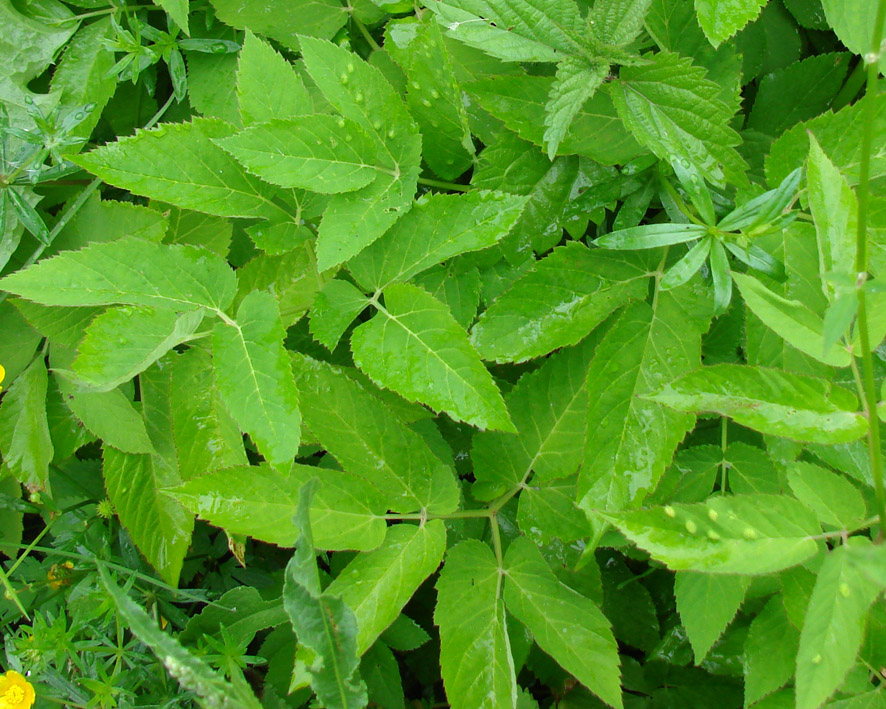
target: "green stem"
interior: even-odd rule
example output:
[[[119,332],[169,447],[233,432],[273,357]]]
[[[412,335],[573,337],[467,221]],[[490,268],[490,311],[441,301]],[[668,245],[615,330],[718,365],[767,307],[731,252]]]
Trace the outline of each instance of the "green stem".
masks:
[[[363,23],[351,12],[351,18],[357,28],[369,44],[373,51],[377,51],[381,49],[381,47],[376,41]],[[352,10],[349,5],[349,10]]]
[[[491,534],[493,543],[493,547],[499,570],[499,574],[497,579],[496,598],[500,598],[504,567],[503,562],[503,556],[500,532],[497,515],[492,515],[489,520],[491,529]]]
[[[728,417],[721,417],[721,450],[722,454],[721,469],[721,494],[725,495],[727,486],[727,476],[728,464],[726,459],[726,455],[728,444]]]
[[[453,191],[463,192],[467,192],[471,189],[469,185],[464,185],[456,183],[441,181],[433,179],[419,177],[417,181],[419,184],[431,187]]]
[[[830,105],[831,110],[835,112],[848,105],[853,101],[866,82],[866,67],[862,58],[855,67]]]
[[[489,509],[462,510],[446,514],[440,514],[428,513],[423,515],[419,513],[409,514],[386,514],[381,517],[386,520],[403,521],[407,520],[412,521],[441,519],[445,520],[450,519],[474,519],[489,518],[493,514]]]
[[[876,409],[877,399],[870,335],[868,327],[866,295],[864,284],[868,274],[869,262],[867,235],[870,198],[871,159],[876,108],[874,99],[877,93],[877,82],[879,74],[879,59],[883,37],[883,25],[886,20],[886,0],[879,0],[874,27],[870,53],[864,60],[867,70],[866,103],[862,128],[861,147],[860,177],[857,189],[858,209],[855,268],[859,280],[857,321],[862,363],[862,380],[864,388],[864,408],[869,421],[868,447],[875,490],[877,511],[880,519],[880,542],[886,534],[886,502],[879,422]]]

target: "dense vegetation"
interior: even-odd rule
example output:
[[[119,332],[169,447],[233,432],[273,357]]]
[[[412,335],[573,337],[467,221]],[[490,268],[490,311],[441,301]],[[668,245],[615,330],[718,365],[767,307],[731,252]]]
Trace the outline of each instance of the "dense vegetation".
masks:
[[[6,369],[0,414],[0,624],[4,637],[0,707],[126,707],[263,707],[648,708],[869,709],[886,706],[886,513],[880,419],[886,419],[886,203],[886,99],[880,79],[886,0],[159,0],[0,0],[0,363]]]

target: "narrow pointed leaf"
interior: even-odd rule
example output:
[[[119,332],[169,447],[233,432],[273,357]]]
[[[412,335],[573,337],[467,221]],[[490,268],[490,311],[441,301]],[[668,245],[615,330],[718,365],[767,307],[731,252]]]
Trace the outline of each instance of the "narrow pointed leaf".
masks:
[[[708,230],[707,226],[692,224],[651,224],[631,228],[607,234],[595,240],[595,245],[605,248],[630,250],[639,249],[650,249],[693,241],[707,235]]]
[[[587,60],[576,57],[566,57],[558,63],[556,79],[551,88],[551,92],[545,108],[545,129],[544,140],[548,157],[552,160],[557,155],[560,144],[564,139],[573,120],[587,100],[593,96],[608,74],[609,67],[604,63],[590,64]]]
[[[660,282],[659,287],[663,290],[670,290],[686,283],[691,277],[697,273],[706,260],[711,249],[712,238],[708,237],[699,241],[675,264],[665,273]]]

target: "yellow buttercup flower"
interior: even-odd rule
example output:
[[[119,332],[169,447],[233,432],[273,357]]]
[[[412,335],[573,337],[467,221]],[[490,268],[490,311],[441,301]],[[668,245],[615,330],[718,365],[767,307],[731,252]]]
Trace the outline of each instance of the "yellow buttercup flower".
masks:
[[[0,679],[0,709],[30,709],[34,702],[36,697],[34,688],[23,675],[13,670],[8,670]]]
[[[1,385],[5,377],[5,369],[1,364],[0,366],[0,383]],[[0,390],[2,390],[2,386],[0,386]]]

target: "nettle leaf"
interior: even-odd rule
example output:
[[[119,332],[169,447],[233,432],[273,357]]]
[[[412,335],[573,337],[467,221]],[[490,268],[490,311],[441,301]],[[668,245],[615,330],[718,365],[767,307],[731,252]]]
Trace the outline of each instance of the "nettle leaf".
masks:
[[[357,282],[368,291],[381,291],[391,284],[408,280],[431,267],[459,254],[476,251],[493,246],[508,234],[524,208],[527,199],[506,193],[478,190],[461,195],[433,194],[422,197],[387,233],[349,261],[348,268]]]
[[[381,236],[411,205],[420,169],[421,141],[417,126],[409,115],[403,102],[379,70],[363,61],[353,53],[329,42],[305,37],[301,39],[302,54],[308,72],[327,100],[345,118],[359,124],[375,143],[377,152],[377,166],[385,170],[370,184],[346,195],[336,195],[330,200],[319,228],[317,247],[318,265],[321,271],[346,261]]]
[[[589,337],[584,343],[549,357],[539,369],[523,376],[505,398],[518,433],[480,432],[474,435],[471,453],[476,481],[472,487],[472,495],[479,500],[492,500],[526,481],[532,471],[539,480],[551,480],[571,476],[579,469],[584,441],[588,402],[585,381],[588,365],[597,343],[594,337]]]
[[[545,125],[544,143],[549,158],[553,160],[573,120],[587,100],[592,97],[608,75],[609,67],[605,62],[592,63],[580,57],[567,57],[558,63],[556,76],[545,109]]]
[[[288,119],[297,115],[306,115],[314,113],[314,106],[301,78],[287,61],[268,44],[247,29],[240,54],[237,73],[237,94],[240,112],[244,125],[256,124],[278,119]]]
[[[301,44],[301,35],[330,39],[348,22],[348,14],[344,6],[337,0],[269,0],[261,5],[256,5],[248,0],[212,0],[212,5],[219,20],[238,29],[248,29],[255,33],[267,36],[298,52]],[[298,17],[298,23],[289,22],[282,18]]]
[[[546,145],[545,132],[546,109],[556,81],[555,77],[528,75],[494,76],[467,84],[464,88],[477,100],[481,107],[529,142],[539,146]],[[609,91],[601,87],[573,116],[571,123],[561,141],[557,152],[562,155],[579,154],[608,165],[623,163],[635,156],[642,150],[616,111]]]
[[[635,39],[643,28],[644,21],[652,0],[610,0],[606,2],[595,2],[588,15],[588,28],[595,39],[600,44],[623,48]]]
[[[854,536],[845,544],[827,554],[819,572],[809,603],[800,637],[799,648],[796,660],[796,689],[798,709],[811,709],[819,706],[834,693],[854,664],[864,636],[866,618],[870,607],[882,590],[881,586],[864,574],[850,559],[853,548],[863,549],[871,545],[869,540]]]
[[[676,573],[674,590],[677,608],[682,622],[692,646],[696,665],[700,664],[712,647],[735,616],[744,599],[750,583],[750,577],[738,575],[725,575],[705,574],[689,571]]]
[[[600,516],[614,524],[632,541],[671,569],[730,574],[767,574],[800,564],[818,551],[818,544],[812,537],[820,533],[820,527],[814,515],[793,497],[773,495],[745,495],[741,496],[713,496],[703,503],[683,504],[619,513],[597,511]]]
[[[242,430],[250,435],[263,455],[273,464],[287,462],[295,456],[299,446],[301,417],[288,354],[283,345],[284,333],[276,301],[270,293],[255,291],[242,300],[235,319],[217,323],[212,332],[213,365],[219,390],[228,409]]]
[[[14,475],[17,481],[44,490],[48,486],[49,465],[53,458],[53,448],[46,411],[46,399],[48,383],[47,369],[43,357],[37,357],[16,378],[4,396],[0,408],[0,448],[3,458],[3,467]]]
[[[65,252],[3,278],[0,283],[3,289],[44,305],[69,306],[94,306],[120,303],[173,309],[181,311],[203,308],[225,310],[233,301],[237,285],[233,271],[222,258],[204,249],[186,246],[161,245],[134,238],[125,238],[117,241],[94,244],[78,251]]]
[[[315,114],[284,120],[277,119],[247,128],[240,132],[215,142],[238,160],[250,172],[273,184],[285,187],[296,187],[328,194],[351,192],[370,184],[386,169],[376,165],[377,153],[376,142],[356,123],[345,118],[321,114]]]
[[[632,300],[645,297],[648,287],[648,270],[643,259],[621,254],[610,254],[589,249],[578,242],[569,242],[534,264],[533,268],[519,279],[483,313],[471,333],[471,341],[484,359],[500,362],[519,362],[548,353],[557,348],[577,343],[618,308]]]
[[[785,685],[794,675],[795,661],[800,635],[798,628],[794,626],[785,608],[784,597],[776,594],[764,607],[751,623],[744,646],[744,663],[746,702],[753,703]]]
[[[475,151],[467,116],[449,53],[444,45],[439,25],[429,15],[418,19],[411,17],[389,22],[386,27],[384,48],[405,72],[407,79],[407,106],[419,125],[423,138],[422,156],[432,170],[444,179],[455,179],[471,166]]]
[[[558,580],[536,546],[524,536],[513,541],[507,551],[504,562],[505,570],[504,595],[508,610],[529,629],[538,645],[564,668],[609,705],[618,708],[622,707],[618,651],[609,621],[594,603]]]
[[[446,695],[451,705],[487,709],[516,708],[517,688],[514,662],[511,652],[504,603],[500,595],[501,578],[498,564],[492,551],[487,545],[477,540],[469,539],[459,543],[449,550],[437,584],[438,597],[433,620],[440,628],[440,663]]]
[[[323,593],[333,596],[339,596],[354,612],[358,624],[357,645],[358,654],[364,653],[387,627],[391,625],[421,584],[439,566],[446,548],[446,529],[442,520],[433,520],[421,526],[402,524],[391,527],[381,546],[371,552],[359,555],[347,565]]]
[[[696,412],[708,411],[731,417],[737,422],[764,433],[817,443],[847,443],[862,437],[867,431],[867,421],[858,410],[857,398],[850,392],[825,380],[759,367],[722,364],[707,367],[679,378],[657,392],[648,394],[647,398],[681,411]]]
[[[757,17],[768,0],[695,0],[695,5],[698,21],[709,41],[715,48],[731,37],[748,23]]]
[[[259,217],[286,221],[291,219],[286,210],[272,201],[278,190],[247,173],[231,156],[214,144],[213,140],[228,137],[236,132],[236,127],[218,119],[196,118],[190,123],[166,124],[108,144],[85,154],[71,157],[72,161],[111,184],[144,196],[186,208],[219,216],[238,217]]]
[[[719,87],[707,79],[705,70],[693,64],[691,60],[668,52],[661,52],[648,57],[645,65],[622,67],[619,80],[612,85],[612,98],[622,119],[637,139],[660,158],[672,162],[679,160],[692,164],[705,179],[718,186],[725,186],[727,181],[740,185],[747,185],[746,165],[733,146],[740,144],[740,137],[729,125],[734,109],[718,99]]]
[[[122,306],[109,309],[95,317],[90,323],[77,349],[78,354],[72,365],[72,371],[77,380],[97,391],[108,391],[129,380],[144,370],[174,347],[190,338],[201,324],[205,311],[191,311],[179,315],[173,310],[134,306]]]
[[[710,309],[708,293],[693,281],[679,289],[659,293],[655,309],[642,302],[627,307],[599,345],[588,372],[589,407],[583,465],[579,475],[578,500],[584,510],[596,508],[619,510],[638,502],[653,490],[670,463],[676,447],[693,425],[695,419],[640,397],[677,373],[692,371],[700,364],[702,332],[708,328]]]
[[[387,507],[395,512],[410,513],[425,508],[434,513],[446,514],[456,509],[459,499],[459,490],[450,468],[434,454],[425,441],[398,418],[388,407],[342,370],[306,357],[294,356],[294,364],[306,425],[322,444],[346,470],[363,478],[381,491]]]
[[[391,389],[411,401],[419,401],[437,410],[445,411],[456,420],[464,421],[480,428],[513,431],[513,426],[499,391],[465,333],[445,306],[421,288],[408,284],[393,284],[384,291],[384,303],[372,320],[358,327],[352,335],[351,344],[355,362],[377,385]]]
[[[249,466],[245,465],[203,474],[164,492],[201,518],[233,534],[241,534],[284,547],[293,547],[300,531],[293,519],[298,507],[301,487],[314,477],[320,480],[310,506],[310,519],[316,547],[327,550],[346,549],[367,551],[378,547],[385,538],[386,524],[382,516],[387,510],[383,496],[372,484],[350,473],[295,464],[290,465],[287,473],[281,473],[267,465]]]

